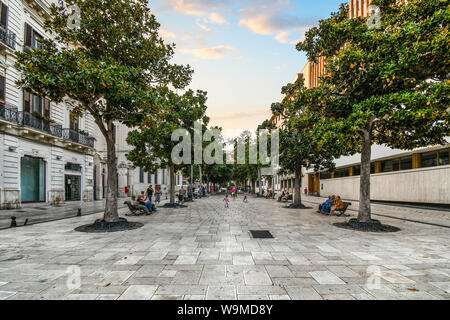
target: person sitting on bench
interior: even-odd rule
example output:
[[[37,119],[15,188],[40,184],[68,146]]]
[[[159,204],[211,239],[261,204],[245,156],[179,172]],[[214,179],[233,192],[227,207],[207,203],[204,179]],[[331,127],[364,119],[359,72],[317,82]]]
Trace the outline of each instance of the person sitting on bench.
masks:
[[[330,215],[332,215],[334,214],[336,210],[342,210],[344,209],[344,205],[343,201],[342,201],[340,196],[337,196],[335,203],[331,208]]]
[[[329,196],[327,200],[322,204],[319,205],[319,213],[324,213],[322,212],[329,213],[331,209],[331,207],[334,203],[335,196],[333,195],[334,196]]]
[[[146,200],[144,194],[141,194],[137,199],[135,205],[142,204],[140,205],[145,205],[148,209],[149,211],[153,211],[153,204],[148,200]]]

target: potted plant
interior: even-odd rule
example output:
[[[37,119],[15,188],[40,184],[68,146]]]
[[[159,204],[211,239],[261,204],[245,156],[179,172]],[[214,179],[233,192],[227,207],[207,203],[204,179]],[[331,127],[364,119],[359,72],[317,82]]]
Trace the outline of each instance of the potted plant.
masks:
[[[83,130],[79,130],[79,133],[86,136],[89,136],[89,133],[87,131]]]

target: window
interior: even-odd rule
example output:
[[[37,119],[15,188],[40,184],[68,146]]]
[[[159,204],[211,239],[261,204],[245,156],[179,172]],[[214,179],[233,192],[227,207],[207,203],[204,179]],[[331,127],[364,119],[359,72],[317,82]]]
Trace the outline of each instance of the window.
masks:
[[[437,164],[437,152],[430,152],[426,153],[422,153],[421,156],[421,167],[429,167],[436,166]]]
[[[140,183],[144,183],[144,170],[141,168],[139,168],[139,181]]]
[[[1,3],[0,10],[0,24],[6,29],[7,29],[8,23],[8,7],[3,3]]]
[[[79,129],[79,117],[76,117],[71,114],[70,113],[69,124],[69,128],[72,130],[78,131]]]
[[[373,161],[370,166],[370,172],[371,174],[375,173],[375,164]]]
[[[386,160],[381,162],[381,171],[384,172],[389,172],[393,170],[393,165],[392,160]]]
[[[407,156],[409,157],[404,157],[400,158],[400,170],[407,170],[412,169],[412,156]]]
[[[450,153],[449,149],[445,149],[447,150],[443,150],[439,151],[439,165],[448,165],[450,163],[449,160],[449,153]]]
[[[158,170],[156,170],[154,174],[154,178],[155,180],[154,181],[155,185],[158,184]]]
[[[26,23],[25,24],[25,34],[24,49],[30,49],[35,48],[39,49],[41,48],[41,44],[39,40],[44,38],[41,35],[35,31],[31,26]]]
[[[113,135],[113,140],[115,144],[116,142],[116,136],[117,132],[116,132],[117,130],[115,125],[113,124],[112,123]]]
[[[361,166],[359,165],[357,165],[353,167],[353,176],[359,176],[361,171]]]
[[[147,178],[148,184],[151,184],[152,183],[151,174],[152,173],[147,173]]]
[[[330,179],[331,177],[331,173],[328,171],[323,171],[325,172],[320,172],[320,178],[321,180]]]
[[[50,118],[50,107],[51,109],[50,101],[49,99],[43,98],[30,93],[24,90],[23,95],[23,111],[30,113],[38,113],[48,118]]]
[[[400,170],[400,159],[395,159],[393,160],[392,161],[392,167],[393,171],[397,171]]]
[[[6,78],[4,76],[0,76],[0,103],[5,103],[5,99],[6,85]]]
[[[339,169],[336,170],[335,173],[334,177],[337,178],[350,176],[350,169],[348,166],[347,168],[343,168]]]

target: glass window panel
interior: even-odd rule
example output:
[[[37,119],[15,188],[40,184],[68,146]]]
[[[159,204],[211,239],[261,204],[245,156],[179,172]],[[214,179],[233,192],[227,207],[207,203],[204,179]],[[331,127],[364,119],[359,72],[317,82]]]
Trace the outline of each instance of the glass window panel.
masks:
[[[439,153],[439,165],[448,165],[449,163],[449,153],[450,153],[449,149],[445,149],[447,150],[441,150]]]
[[[393,171],[398,171],[400,167],[400,160],[398,159],[396,159],[392,161],[392,165]]]
[[[375,173],[375,163],[371,163],[370,169],[370,173],[372,174]]]
[[[358,166],[354,166],[353,169],[353,175],[355,176],[359,176],[360,174],[361,169],[360,165],[356,165]]]
[[[328,171],[324,171],[326,172],[321,172],[320,175],[320,179],[324,180],[326,179],[330,179],[331,177],[331,173]]]
[[[409,157],[404,157],[400,159],[400,170],[407,170],[412,169],[412,156],[407,156]]]
[[[381,162],[381,171],[384,172],[388,172],[392,171],[393,165],[392,160],[386,160]]]
[[[422,153],[421,156],[421,167],[429,167],[436,166],[437,164],[437,152],[430,152],[426,153]]]

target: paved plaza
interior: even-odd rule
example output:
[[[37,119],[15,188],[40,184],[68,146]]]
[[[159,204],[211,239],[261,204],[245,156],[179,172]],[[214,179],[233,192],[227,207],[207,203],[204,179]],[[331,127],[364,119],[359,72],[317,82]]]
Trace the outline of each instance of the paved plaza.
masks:
[[[104,210],[105,200],[98,200],[89,202],[79,201],[66,202],[65,204],[55,205],[35,203],[22,204],[20,209],[14,209],[0,210],[0,229],[9,228],[11,224],[11,218],[12,216],[16,217],[16,224],[19,226],[23,226],[26,220],[28,225],[29,224],[39,223],[77,216],[78,212],[78,209],[81,209],[81,215],[87,215],[97,213]],[[130,198],[120,198],[118,201],[118,207],[121,208],[125,207],[124,201]]]
[[[305,202],[311,209],[297,210],[282,208],[285,204],[266,199],[250,198],[248,203],[243,203],[241,198],[230,202],[230,209],[224,209],[223,196],[218,195],[198,200],[181,209],[161,208],[151,216],[133,217],[127,219],[144,223],[143,227],[135,230],[111,233],[82,233],[74,231],[75,227],[92,222],[102,214],[72,218],[0,231],[0,299],[262,299],[450,299],[450,228],[380,216],[373,216],[383,222],[399,227],[401,231],[394,233],[367,233],[338,228],[332,224],[349,218],[324,216],[315,213],[315,203],[321,199],[308,197]],[[419,210],[374,204],[374,211],[387,216],[408,218],[448,225],[448,211]],[[275,239],[252,239],[248,230],[270,230]],[[120,209],[121,216],[126,213],[125,209]],[[356,211],[348,211],[355,217]]]

